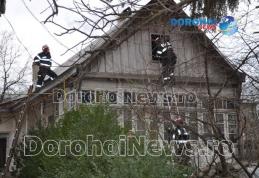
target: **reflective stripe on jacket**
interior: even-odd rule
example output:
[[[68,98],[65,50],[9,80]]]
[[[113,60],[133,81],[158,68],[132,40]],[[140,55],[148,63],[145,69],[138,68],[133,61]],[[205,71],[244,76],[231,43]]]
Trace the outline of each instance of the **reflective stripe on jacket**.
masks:
[[[36,57],[35,55],[34,62],[40,64],[40,66],[51,67],[52,63],[52,61],[50,53],[46,53],[43,52],[39,53]]]

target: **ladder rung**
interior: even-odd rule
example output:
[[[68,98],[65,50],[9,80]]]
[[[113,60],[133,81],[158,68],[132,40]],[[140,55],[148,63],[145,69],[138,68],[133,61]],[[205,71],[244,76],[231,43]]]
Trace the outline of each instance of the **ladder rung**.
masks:
[[[7,172],[9,172],[9,169],[11,161],[14,155],[15,149],[15,148],[17,145],[19,137],[19,132],[21,131],[22,125],[22,121],[25,115],[26,105],[27,107],[27,102],[24,102],[23,104],[22,111],[21,109],[17,125],[16,126],[14,137],[12,141],[12,143],[9,154],[7,157],[6,163],[4,164],[5,168],[3,171],[2,175],[3,177],[4,178]]]

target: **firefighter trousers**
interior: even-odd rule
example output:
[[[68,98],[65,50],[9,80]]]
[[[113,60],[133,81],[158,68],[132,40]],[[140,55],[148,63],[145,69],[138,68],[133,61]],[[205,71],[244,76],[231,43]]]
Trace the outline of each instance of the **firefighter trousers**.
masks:
[[[38,76],[37,87],[41,87],[43,84],[44,79],[46,75],[50,77],[51,80],[54,80],[57,76],[57,74],[53,71],[49,68],[51,67],[44,67],[40,66],[39,69]]]

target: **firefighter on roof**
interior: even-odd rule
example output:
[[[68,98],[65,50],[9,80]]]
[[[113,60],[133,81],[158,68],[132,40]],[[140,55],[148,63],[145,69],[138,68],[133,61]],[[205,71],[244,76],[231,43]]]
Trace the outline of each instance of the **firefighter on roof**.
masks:
[[[36,87],[38,88],[43,86],[43,82],[46,75],[48,75],[52,81],[53,80],[54,80],[57,76],[55,72],[51,70],[52,61],[51,56],[49,49],[50,48],[46,45],[45,44],[42,48],[42,52],[37,55],[34,59],[34,63],[39,66],[38,79]]]

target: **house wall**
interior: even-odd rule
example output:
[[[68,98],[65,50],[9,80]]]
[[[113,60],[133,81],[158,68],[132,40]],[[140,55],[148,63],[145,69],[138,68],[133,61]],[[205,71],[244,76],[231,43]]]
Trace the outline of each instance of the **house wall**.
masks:
[[[222,56],[218,56],[211,48],[206,50],[202,44],[206,40],[202,38],[197,38],[197,36],[201,36],[201,34],[185,34],[175,30],[163,31],[156,26],[153,25],[139,31],[125,41],[119,46],[113,49],[109,49],[95,59],[91,64],[89,73],[94,72],[120,73],[121,74],[155,74],[160,75],[161,71],[161,67],[160,63],[156,61],[152,61],[151,42],[151,34],[165,34],[170,36],[170,40],[177,58],[177,63],[175,67],[175,75],[178,76],[205,77],[205,63],[204,65],[205,57],[208,61],[208,73],[210,80],[223,82],[222,79],[225,79],[228,74],[229,68],[224,64]],[[205,50],[206,52],[211,54],[206,56]],[[122,35],[117,38],[123,38],[123,33]]]
[[[198,34],[193,34],[183,33],[169,27],[161,28],[161,24],[151,24],[140,30],[123,42],[117,47],[112,49],[108,49],[94,59],[89,65],[89,71],[86,75],[82,83],[81,90],[108,90],[115,91],[120,90],[151,91],[181,93],[194,93],[198,96],[207,96],[207,88],[205,84],[205,59],[207,59],[208,65],[208,71],[209,79],[215,84],[210,88],[213,95],[221,88],[225,78],[230,75],[228,66],[224,63],[222,58],[217,56],[210,47],[207,53],[203,44],[202,38],[197,38]],[[135,79],[131,80],[130,76],[133,75],[136,77],[141,76],[149,76],[154,75],[159,76],[161,73],[161,63],[152,60],[151,43],[151,34],[166,34],[170,36],[170,40],[177,57],[177,62],[175,68],[175,77],[185,77],[185,79],[180,85],[179,83],[173,87],[165,87],[157,86],[156,82],[149,80]],[[35,127],[36,121],[40,119],[46,127],[50,122],[50,117],[63,114],[68,105],[63,103],[57,104],[53,103],[52,97],[44,98],[38,97],[35,105],[31,105],[30,110],[27,115],[21,135],[26,134],[29,128]],[[129,110],[129,106],[115,106],[119,115],[118,119],[121,126],[125,126],[125,117],[131,117],[133,130],[137,130],[139,123],[136,114]],[[231,85],[227,85],[218,96],[226,98],[236,98],[240,95],[237,87],[240,81],[233,77],[230,80]],[[15,129],[15,119],[10,118],[9,121],[3,124],[0,123],[0,132],[5,132],[10,133],[10,139]],[[202,120],[204,119],[203,108],[194,108],[180,108],[180,112],[184,112],[185,116],[190,116],[192,112],[197,112],[197,117]],[[219,112],[224,114],[224,124],[225,132],[228,133],[228,113],[235,113],[234,110],[219,110]],[[99,74],[101,73],[107,76],[99,78],[94,77],[89,77],[90,74]],[[163,124],[158,126],[158,130],[163,136],[165,129]],[[202,125],[197,125],[200,134],[205,131]],[[193,78],[198,78],[203,79],[199,82],[193,83]],[[126,76],[125,79],[116,79],[116,76],[120,77],[122,75]],[[109,74],[115,74],[113,78],[109,78]],[[168,116],[160,115],[161,119]],[[67,92],[71,91],[71,88],[67,88]],[[144,117],[151,117],[149,113]],[[123,38],[124,33],[118,38]],[[148,124],[150,127],[150,119]],[[200,100],[198,105],[201,105]],[[127,74],[129,77],[127,81]],[[161,110],[163,109],[161,105]]]
[[[12,114],[8,114],[0,113],[0,136],[1,136],[7,139],[6,152],[6,158],[7,158],[10,148],[13,138],[15,129],[15,122],[14,115]]]
[[[161,75],[161,63],[152,60],[151,41],[151,34],[165,34],[170,36],[170,40],[177,58],[177,62],[175,66],[175,77],[185,77],[181,84],[177,83],[174,87],[172,92],[177,93],[194,93],[198,96],[208,96],[208,94],[205,77],[205,58],[207,63],[209,81],[215,84],[210,86],[211,93],[216,94],[229,75],[232,78],[228,78],[230,85],[225,86],[223,90],[220,92],[219,97],[224,98],[239,98],[239,93],[238,86],[240,82],[236,77],[232,77],[233,73],[230,71],[230,67],[226,65],[222,56],[219,56],[211,47],[207,49],[204,43],[206,44],[206,40],[203,36],[199,34],[183,33],[178,30],[156,24],[152,24],[137,32],[121,44],[120,46],[113,49],[109,49],[94,59],[89,68],[89,73],[84,76],[86,76],[92,73],[96,74],[100,73],[107,74],[107,77],[100,78],[98,79],[93,77],[86,79],[82,82],[81,90],[91,90],[100,89],[113,91],[120,90],[155,91],[164,91],[168,92],[172,91],[172,87],[166,88],[166,89],[160,86],[152,85],[150,81],[146,80],[132,81],[130,78],[131,75],[146,75],[148,79],[152,75]],[[125,118],[130,117],[132,118],[132,130],[136,131],[139,123],[137,119],[136,113],[127,111],[123,106],[117,107],[118,111],[118,120],[121,126],[125,126]],[[236,111],[232,109],[217,109],[216,112],[222,114],[223,116],[224,131],[227,138],[229,138],[229,114],[236,114]],[[201,108],[188,108],[179,106],[179,112],[184,113],[187,118],[194,112],[197,113],[197,118],[201,120],[206,119],[204,115],[205,110]],[[163,123],[157,128],[164,140],[165,126]],[[204,128],[202,124],[198,124],[197,127],[200,135],[204,133]],[[118,78],[122,75],[128,76],[129,76],[128,82],[127,80],[116,79],[116,74]],[[200,78],[200,82],[193,83],[193,79]],[[115,74],[114,79],[109,79],[109,74]],[[123,38],[123,33],[119,38]],[[158,116],[163,119],[163,115]],[[175,109],[175,118],[177,114]],[[199,105],[201,105],[201,101],[199,101]]]
[[[46,99],[40,102],[40,97],[37,102],[31,103],[30,104],[31,107],[29,107],[22,121],[22,126],[19,135],[19,139],[22,143],[24,136],[29,133],[28,132],[29,130],[37,127],[37,122],[38,124],[41,119],[41,123],[43,123],[46,127],[50,119],[49,118],[50,116],[54,116],[55,112],[55,106],[52,101],[51,103],[52,98],[51,96],[51,99],[46,100]],[[6,113],[0,112],[0,137],[8,138],[7,139],[6,154],[6,159],[9,154],[12,142],[14,138],[14,135],[16,130],[17,122],[20,118],[20,111],[22,111],[18,108],[15,112],[10,113]],[[10,170],[12,170],[13,164],[13,160],[11,163]]]
[[[16,128],[16,122],[18,118],[18,114],[16,113],[0,113],[0,137],[3,137],[7,139],[6,150],[6,158],[8,157],[11,147],[11,146],[14,136]],[[25,119],[23,126],[22,125],[22,130],[24,130],[26,124],[26,120]],[[12,161],[11,163],[10,170],[12,169],[13,163]]]
[[[203,120],[204,115],[202,114],[207,111],[201,107],[201,103],[200,96],[206,95],[206,88],[195,85],[188,85],[188,84],[183,87],[175,86],[173,90],[170,88],[165,89],[163,88],[155,88],[155,86],[150,85],[146,86],[144,81],[143,83],[139,82],[129,82],[126,80],[122,80],[96,79],[85,79],[82,83],[81,90],[116,91],[123,91],[148,92],[159,92],[179,94],[184,94],[193,93],[197,96],[197,100],[198,104],[197,107],[187,107],[183,106],[178,103],[178,108],[180,112],[184,113],[188,118],[188,114],[195,112],[199,118],[199,119]],[[223,113],[225,132],[227,136],[229,132],[228,125],[228,114],[236,114],[236,109],[218,109],[214,112]],[[125,107],[131,108],[129,105],[125,105],[121,99],[124,95],[120,95],[118,98],[118,103],[112,106],[122,111],[119,115],[118,119],[122,126],[125,115],[124,112]],[[224,88],[219,96],[223,98],[236,98],[238,92],[236,88]],[[164,110],[164,112],[169,112],[169,108],[160,103],[159,103],[157,108],[153,107],[158,110]],[[164,127],[162,124],[159,129],[162,135],[164,134]],[[136,130],[137,125],[134,121],[134,113],[132,116],[133,121],[133,125]],[[212,89],[212,93],[216,93],[219,89],[216,87]],[[177,118],[177,111],[175,107],[173,107],[173,112]],[[200,133],[203,133],[203,127],[199,126]]]

